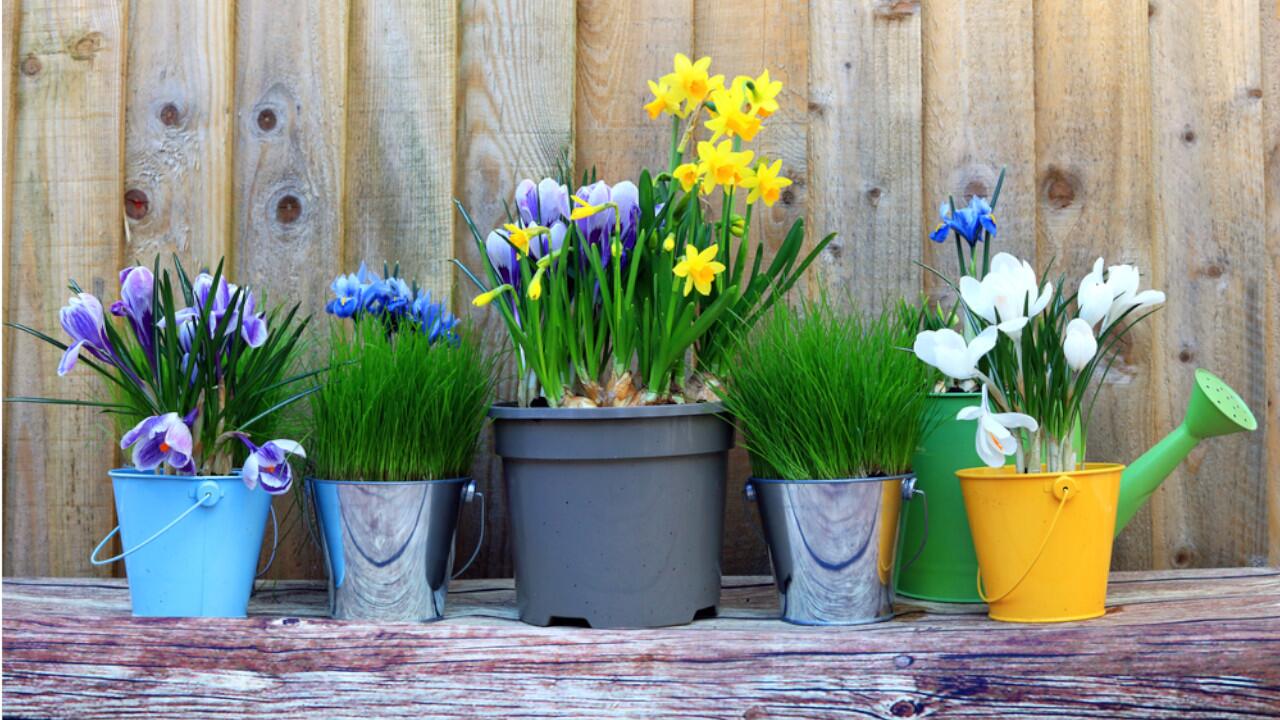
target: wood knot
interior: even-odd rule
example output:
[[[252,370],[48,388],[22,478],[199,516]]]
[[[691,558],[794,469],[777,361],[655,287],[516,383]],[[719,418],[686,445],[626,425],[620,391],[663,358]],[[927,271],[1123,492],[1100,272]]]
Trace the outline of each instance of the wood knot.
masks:
[[[782,192],[781,197],[782,204],[789,206],[793,204],[795,199],[795,193],[790,187]]]
[[[876,207],[878,204],[882,195],[882,190],[877,187],[872,187],[866,191],[866,196],[871,206]]]
[[[1247,97],[1254,99],[1261,99],[1263,96],[1263,91],[1260,87],[1255,87],[1247,90]]]
[[[1147,12],[1148,14],[1148,18],[1154,17],[1157,11],[1155,3],[1148,3]]]
[[[21,62],[20,67],[22,73],[27,76],[34,76],[41,72],[42,68],[42,64],[38,57],[34,54],[30,54]]]
[[[1191,363],[1194,359],[1194,353],[1190,349],[1184,348],[1178,352],[1178,360],[1183,363]]]
[[[268,108],[260,111],[257,116],[256,121],[259,128],[265,132],[269,132],[275,129],[278,121],[277,116],[274,110]]]
[[[890,714],[896,717],[912,717],[918,714],[923,708],[918,704],[906,699],[902,699],[894,703],[890,708]]]
[[[809,113],[821,116],[825,114],[825,107],[818,102],[810,101],[808,104],[807,109]]]
[[[964,194],[966,201],[975,197],[985,198],[989,196],[989,189],[985,181],[979,178],[972,178],[966,184],[964,188]]]
[[[843,63],[843,65],[844,69],[848,70],[852,69],[852,63],[851,61],[847,61]]]
[[[1214,279],[1219,278],[1223,275],[1224,271],[1221,265],[1214,263],[1206,266],[1203,273],[1206,277]]]
[[[908,655],[899,655],[894,658],[894,666],[900,669],[904,669],[911,666],[914,662],[913,656]]]
[[[1065,209],[1075,201],[1078,182],[1075,177],[1051,165],[1046,174],[1043,184],[1045,196],[1050,207],[1057,209]]]
[[[172,127],[178,124],[180,119],[180,111],[174,103],[165,103],[158,113],[158,117],[161,123],[166,126]]]
[[[302,207],[301,202],[297,196],[290,194],[286,194],[278,200],[276,207],[276,219],[282,223],[290,224],[298,220],[302,211]]]
[[[881,0],[876,5],[873,11],[874,15],[889,20],[903,20],[919,13],[920,7],[920,0]]]
[[[835,241],[833,241],[827,245],[825,252],[830,255],[834,259],[839,260],[843,253],[843,248],[841,244]]]
[[[126,216],[133,220],[141,220],[149,213],[149,199],[146,193],[140,189],[134,188],[128,190],[124,195],[124,207]]]
[[[1196,141],[1196,135],[1191,126],[1187,125],[1180,137],[1183,143],[1190,145]]]
[[[91,32],[82,36],[73,42],[70,46],[69,52],[72,59],[79,60],[89,60],[102,48],[102,34],[98,32]]]
[[[1175,552],[1171,562],[1175,568],[1185,568],[1190,566],[1194,558],[1194,554],[1189,548],[1181,547]]]

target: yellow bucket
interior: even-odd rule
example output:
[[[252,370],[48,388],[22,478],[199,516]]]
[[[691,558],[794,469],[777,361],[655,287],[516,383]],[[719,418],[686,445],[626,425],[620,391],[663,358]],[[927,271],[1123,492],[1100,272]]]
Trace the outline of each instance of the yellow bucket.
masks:
[[[1013,622],[1061,622],[1103,616],[1122,469],[1122,464],[1088,463],[1082,471],[1018,474],[1012,466],[1001,468],[976,468],[957,471],[979,563],[977,582],[979,595],[988,603],[991,619]]]

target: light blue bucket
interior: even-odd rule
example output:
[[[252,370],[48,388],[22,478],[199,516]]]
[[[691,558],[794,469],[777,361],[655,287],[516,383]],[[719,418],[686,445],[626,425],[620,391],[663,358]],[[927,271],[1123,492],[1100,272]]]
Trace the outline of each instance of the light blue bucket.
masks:
[[[171,476],[133,469],[110,470],[119,524],[94,550],[89,560],[97,566],[124,558],[134,615],[168,617],[245,617],[272,497],[265,490],[247,488],[237,474],[218,476]],[[99,560],[98,553],[118,531],[125,551],[116,557]]]

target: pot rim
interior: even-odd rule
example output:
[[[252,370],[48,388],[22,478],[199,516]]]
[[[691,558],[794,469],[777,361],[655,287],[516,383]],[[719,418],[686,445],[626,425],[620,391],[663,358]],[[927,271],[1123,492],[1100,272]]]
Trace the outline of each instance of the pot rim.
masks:
[[[943,399],[952,398],[962,398],[964,399],[981,398],[981,392],[931,392],[927,394],[929,398]]]
[[[776,478],[760,478],[752,476],[747,480],[748,484],[756,483],[765,484],[794,485],[848,484],[850,483],[879,482],[908,479],[914,477],[914,472],[910,472],[896,475],[827,479],[808,479],[792,480]]]
[[[198,481],[228,481],[232,480],[241,481],[241,469],[235,468],[228,474],[194,475],[159,474],[152,470],[140,470],[134,467],[122,467],[108,470],[108,475],[113,479],[119,478],[126,479],[144,479],[150,481],[181,481],[185,482]]]
[[[1036,481],[1052,480],[1065,475],[1073,477],[1094,477],[1123,471],[1126,466],[1122,463],[1088,462],[1083,469],[1055,472],[1018,473],[1013,465],[1006,465],[998,468],[986,467],[965,468],[955,471],[960,480],[994,480],[1017,481],[1021,480]]]
[[[469,476],[464,477],[394,481],[372,480],[336,480],[308,477],[304,478],[305,482],[310,484],[380,486],[397,486],[431,484],[444,484],[467,483],[473,479]]]
[[[490,408],[489,416],[496,420],[553,420],[568,421],[680,417],[725,414],[724,403],[716,401],[676,404],[623,407],[583,408],[559,408],[539,407],[531,408],[517,407],[514,403],[508,402],[495,404]]]

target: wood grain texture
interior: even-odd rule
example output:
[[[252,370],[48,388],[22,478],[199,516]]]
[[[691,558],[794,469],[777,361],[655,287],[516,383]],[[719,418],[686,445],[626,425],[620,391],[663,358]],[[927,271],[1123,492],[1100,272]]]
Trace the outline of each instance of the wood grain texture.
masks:
[[[1267,306],[1267,375],[1269,379],[1265,407],[1261,410],[1266,426],[1267,465],[1263,471],[1268,480],[1268,512],[1269,564],[1280,567],[1280,419],[1276,418],[1280,410],[1280,3],[1273,8],[1263,1],[1259,8],[1261,13],[1264,175],[1266,224],[1263,231],[1266,243]]]
[[[352,0],[347,107],[345,261],[350,273],[362,260],[374,265],[401,262],[404,276],[416,279],[437,298],[448,298],[453,283],[452,242],[456,212],[451,203],[454,196],[458,30],[458,2],[449,0]]]
[[[461,5],[461,52],[459,64],[458,178],[457,193],[483,234],[505,218],[504,202],[510,204],[517,183],[523,178],[537,179],[554,174],[557,162],[567,158],[571,167],[574,161],[575,17],[573,0],[464,0]],[[491,430],[486,430],[472,474],[488,500],[485,548],[468,574],[487,578],[512,574],[505,501],[501,480],[501,462],[493,453]],[[484,333],[491,347],[509,350],[510,344],[498,313],[470,307],[475,290],[468,280],[456,292],[455,306]],[[465,224],[458,221],[454,252],[470,267],[479,270],[483,261]],[[466,514],[459,523],[459,553],[471,551],[479,527]],[[500,401],[515,397],[509,362],[497,391]]]
[[[9,580],[4,583],[4,685],[7,712],[38,716],[113,717],[139,710],[151,717],[300,717],[322,711],[326,717],[870,717],[953,716],[1146,718],[1155,716],[1208,717],[1271,713],[1280,701],[1280,667],[1268,660],[1280,652],[1280,575],[1273,569],[1115,574],[1107,616],[1091,622],[1036,626],[990,622],[973,606],[938,613],[921,606],[901,605],[894,622],[851,628],[803,628],[768,619],[778,611],[766,578],[728,578],[721,618],[670,629],[618,631],[528,627],[513,620],[511,581],[461,582],[449,599],[448,618],[437,624],[350,624],[321,618],[324,595],[317,583],[274,582],[258,592],[247,620],[140,620],[127,617],[127,593],[121,581]]]
[[[1149,66],[1146,5],[1088,0],[1041,0],[1034,5],[1037,193],[1037,268],[1054,261],[1055,275],[1066,274],[1070,293],[1100,255],[1110,264],[1135,263],[1144,274],[1144,282],[1161,287],[1160,269],[1152,266],[1158,255],[1150,228],[1151,203]],[[1093,412],[1088,447],[1090,460],[1129,462],[1165,434],[1151,422],[1159,374],[1151,322],[1128,335]],[[1150,519],[1143,510],[1116,542],[1116,566],[1122,569],[1148,566],[1151,561]]]
[[[610,182],[637,178],[643,168],[657,173],[667,168],[671,131],[670,118],[665,115],[651,121],[642,106],[651,98],[645,80],[654,80],[671,71],[672,59],[676,53],[692,54],[694,43],[694,0],[661,0],[643,3],[620,3],[609,0],[578,0],[576,13],[577,33],[576,97],[574,102],[576,155],[580,171],[595,168],[600,178]]]
[[[57,314],[68,298],[65,282],[72,277],[87,291],[104,298],[115,298],[122,239],[121,194],[123,116],[122,87],[126,22],[124,2],[114,0],[25,4],[19,17],[11,171],[12,209],[5,294],[5,318],[61,336]],[[112,491],[107,474],[115,458],[115,437],[100,415],[82,408],[8,404],[4,420],[4,497],[6,538],[3,561],[5,573],[103,574],[110,570],[90,567],[86,554],[113,525]],[[102,391],[95,375],[84,366],[59,379],[54,372],[61,353],[31,337],[5,332],[5,395],[89,398]]]
[[[213,268],[227,252],[231,238],[232,125],[234,76],[233,4],[216,0],[175,3],[165,0],[132,0],[129,4],[131,39],[128,49],[125,131],[125,209],[130,232],[124,258],[150,267],[157,255],[165,266],[176,251],[190,269]]]
[[[996,209],[998,235],[990,252],[1004,251],[1034,262],[1036,249],[1035,134],[1035,73],[1032,0],[960,2],[925,0],[922,4],[923,145],[923,230],[930,233],[939,221],[938,206],[953,197],[959,207],[976,195],[990,200],[1002,167],[1007,173]],[[953,242],[939,244],[921,236],[922,261],[954,278],[957,271]],[[925,288],[934,298],[954,297],[943,282],[927,271],[923,276]]]
[[[1260,416],[1265,416],[1268,378],[1265,318],[1268,283],[1263,160],[1260,35],[1258,0],[1199,0],[1159,4],[1151,18],[1152,162],[1154,236],[1162,243],[1153,277],[1171,301],[1155,318],[1155,382],[1148,385],[1155,431],[1161,434],[1182,420],[1196,367],[1206,367],[1230,384]],[[1154,566],[1253,565],[1267,562],[1267,479],[1260,473],[1229,472],[1228,467],[1266,467],[1266,426],[1260,432],[1236,434],[1202,443],[1166,483],[1165,495],[1153,507]]]
[[[243,0],[237,4],[236,29],[235,204],[234,280],[256,287],[267,303],[301,303],[302,313],[322,316],[330,282],[344,265],[342,213],[345,123],[348,3],[344,0]],[[271,571],[273,577],[317,577],[322,572],[318,553],[303,526],[301,507],[293,497],[281,497],[274,503],[282,524],[281,553]]]
[[[840,233],[815,264],[832,296],[873,310],[904,295],[913,297],[921,288],[921,272],[913,263],[921,259],[922,242],[921,159],[922,114],[920,5],[916,1],[862,0],[851,2],[820,0],[810,3],[808,169],[811,180],[808,192],[809,226]]]

